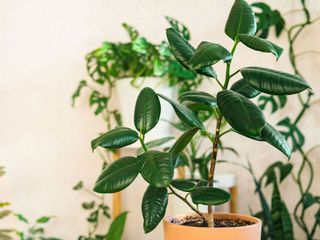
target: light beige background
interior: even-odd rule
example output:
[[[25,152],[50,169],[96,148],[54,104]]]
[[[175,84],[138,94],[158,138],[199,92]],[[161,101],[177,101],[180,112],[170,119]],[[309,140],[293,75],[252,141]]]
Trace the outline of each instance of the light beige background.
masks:
[[[0,165],[6,166],[8,174],[1,181],[0,197],[12,202],[14,211],[21,212],[33,219],[43,214],[52,214],[58,217],[48,226],[48,233],[69,240],[75,239],[86,230],[85,215],[80,206],[81,201],[88,199],[88,195],[71,191],[72,187],[79,179],[83,179],[92,186],[99,172],[98,156],[91,153],[89,141],[105,128],[101,120],[92,116],[86,100],[79,100],[76,110],[71,107],[70,97],[79,80],[87,77],[84,55],[107,39],[111,41],[123,41],[128,39],[120,24],[126,21],[137,27],[144,36],[156,42],[164,39],[167,25],[164,15],[173,16],[186,24],[192,32],[192,43],[196,45],[202,40],[218,42],[230,47],[231,43],[223,33],[224,25],[232,0],[134,0],[67,0],[28,0],[0,0],[0,107],[1,111],[0,124]],[[241,157],[222,156],[231,160],[244,162],[248,158],[253,161],[257,175],[274,160],[286,160],[281,154],[266,144],[260,144],[231,134],[227,139],[241,152]],[[126,240],[146,239],[153,240],[161,240],[161,226],[153,233],[146,236],[142,232],[140,204],[145,184],[141,181],[137,181],[124,193],[125,199],[124,208],[130,212],[125,235]],[[291,71],[286,52],[277,64],[272,55],[256,53],[241,46],[237,53],[234,68],[251,65],[274,67],[280,70]],[[254,196],[251,178],[242,170],[228,166],[219,166],[217,170],[237,172],[239,179],[239,211],[248,214],[248,205],[257,206],[256,196]],[[319,125],[320,109],[318,105],[312,109],[307,117],[301,121],[301,126],[307,137],[306,148],[320,143],[319,137],[320,129]],[[319,93],[320,58],[314,55],[307,55],[299,59],[299,63],[318,97]],[[319,47],[320,37],[319,30],[320,24],[317,24],[304,33],[304,39],[298,41],[300,51]],[[283,195],[291,207],[296,200],[296,188],[288,180],[284,185]],[[272,6],[279,8],[286,12],[297,7],[292,0],[268,0]],[[298,111],[296,101],[288,103],[286,110],[272,117],[270,121],[275,123],[286,114],[293,115]],[[312,6],[313,15],[320,15],[320,3],[316,0],[307,0]],[[320,193],[319,174],[315,180],[314,192]],[[319,166],[319,152],[312,155],[315,165]],[[286,47],[286,38],[273,40]],[[301,160],[294,155],[291,162],[297,165]],[[291,23],[295,22],[299,17],[289,17]],[[218,71],[224,71],[223,66],[217,66]],[[315,170],[319,173],[320,167]]]

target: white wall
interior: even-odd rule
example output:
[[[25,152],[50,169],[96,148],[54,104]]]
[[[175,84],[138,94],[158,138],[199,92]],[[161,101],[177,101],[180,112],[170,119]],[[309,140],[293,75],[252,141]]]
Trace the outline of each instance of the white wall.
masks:
[[[120,26],[125,20],[135,26],[148,38],[157,42],[164,39],[167,25],[164,16],[172,16],[184,22],[192,32],[192,43],[197,44],[202,40],[214,41],[230,46],[231,42],[222,34],[228,10],[233,1],[203,0],[164,0],[160,1],[140,0],[133,1],[127,0],[68,0],[28,0],[0,0],[0,106],[1,112],[0,165],[6,166],[8,174],[1,181],[1,198],[11,201],[15,210],[33,218],[43,214],[52,214],[57,216],[48,229],[50,234],[69,240],[74,239],[81,233],[87,231],[80,205],[81,200],[88,199],[88,195],[73,192],[71,188],[80,178],[93,185],[99,170],[98,156],[91,153],[88,141],[105,129],[100,119],[93,117],[85,100],[80,100],[74,110],[70,104],[70,97],[80,79],[87,78],[84,56],[92,49],[99,46],[104,40],[119,41],[128,39]],[[274,160],[284,159],[281,154],[267,145],[256,143],[234,135],[227,138],[241,151],[241,157],[227,156],[230,160],[244,161],[248,158],[253,161],[258,175],[269,164]],[[161,240],[161,226],[155,232],[147,236],[142,235],[142,225],[136,227],[136,223],[141,223],[140,203],[143,190],[139,181],[124,193],[125,199],[124,208],[130,211],[125,240],[144,239]],[[247,49],[240,47],[234,67],[257,65],[275,67],[280,70],[291,71],[286,52],[280,61],[276,64],[272,56],[255,53]],[[219,165],[217,170],[238,172],[239,178],[239,207],[241,212],[248,213],[248,204],[257,205],[250,176],[238,169]],[[305,74],[319,98],[320,57],[308,55],[299,59]],[[301,125],[307,136],[307,147],[320,143],[318,122],[320,111],[319,106],[312,109],[312,113],[303,120]],[[300,50],[315,48],[320,39],[319,30],[320,25],[316,24],[313,28],[305,32],[305,38],[298,42]],[[271,4],[286,11],[296,8],[291,0],[282,1],[270,0]],[[283,195],[288,196],[288,202],[293,203],[295,199],[295,188],[287,181]],[[287,114],[293,114],[298,111],[296,102],[292,102],[277,118],[271,117],[274,121]],[[320,15],[320,3],[315,0],[309,0],[313,5],[313,13]],[[315,165],[319,165],[319,155],[313,154]],[[300,159],[293,155],[292,163],[299,165]],[[286,44],[286,39],[274,40],[279,44]],[[320,187],[317,183],[313,190],[319,194]],[[137,194],[135,187],[142,193]],[[319,184],[319,175],[315,180]],[[219,66],[217,70],[224,71]],[[320,170],[317,166],[316,173]]]

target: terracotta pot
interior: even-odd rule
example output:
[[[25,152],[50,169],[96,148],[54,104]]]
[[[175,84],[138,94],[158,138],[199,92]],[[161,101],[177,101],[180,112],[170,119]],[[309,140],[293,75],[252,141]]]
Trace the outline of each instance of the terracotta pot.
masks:
[[[181,215],[173,217],[169,217],[165,218],[163,222],[164,226],[164,240],[261,240],[261,220],[250,216],[237,214],[221,213],[215,213],[214,216],[215,218],[226,219],[240,219],[249,221],[255,223],[247,226],[239,227],[213,228],[193,227],[180,225],[171,223],[172,219],[182,219],[187,215]],[[196,216],[196,214],[188,214],[188,216]]]

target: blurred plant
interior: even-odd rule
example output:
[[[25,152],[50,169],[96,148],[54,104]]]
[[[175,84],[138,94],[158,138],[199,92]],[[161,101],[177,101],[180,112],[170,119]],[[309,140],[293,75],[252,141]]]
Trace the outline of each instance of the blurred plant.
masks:
[[[92,196],[94,198],[90,201],[86,201],[82,203],[82,207],[88,214],[86,220],[88,223],[88,228],[87,233],[84,237],[84,235],[79,236],[78,240],[100,240],[103,235],[97,233],[97,231],[100,225],[107,220],[111,218],[109,211],[109,207],[106,205],[104,196],[96,194],[88,189],[81,180],[80,182],[76,184],[73,188],[73,190],[77,191],[82,190],[86,192]]]
[[[305,139],[304,133],[299,127],[300,122],[313,105],[319,103],[319,100],[313,100],[313,94],[310,90],[304,97],[300,92],[298,99],[301,105],[301,109],[294,118],[286,117],[278,122],[278,126],[284,127],[282,133],[291,144],[292,152],[295,152],[301,156],[301,163],[297,170],[297,175],[292,171],[293,165],[278,162],[269,166],[261,178],[257,180],[253,172],[252,167],[247,168],[251,173],[256,185],[256,190],[259,196],[262,209],[257,215],[264,220],[263,235],[263,240],[294,239],[292,224],[294,220],[303,231],[308,240],[314,239],[316,232],[320,225],[320,196],[310,192],[314,182],[314,163],[310,158],[310,153],[320,147],[319,144],[306,151],[304,147]],[[303,13],[304,19],[300,22],[290,27],[285,31],[288,37],[290,62],[293,68],[295,74],[303,78],[302,72],[299,68],[297,60],[300,55],[307,54],[320,54],[316,51],[312,50],[296,54],[295,42],[301,37],[304,30],[320,19],[319,17],[312,20],[309,9],[305,0],[298,0],[301,5],[301,9],[289,13],[299,12]],[[261,10],[256,15],[259,21],[257,34],[263,37],[267,37],[271,26],[276,26],[276,36],[279,36],[285,29],[285,21],[278,10],[273,10],[265,3],[259,2],[252,5]],[[280,195],[278,183],[282,182],[289,174],[290,173],[299,190],[300,196],[294,208],[293,215],[293,219],[289,214],[286,206]],[[261,95],[259,98],[260,108],[265,110],[267,105],[271,103],[271,113],[275,113],[285,107],[287,100],[286,96],[277,96],[279,97]],[[265,188],[270,185],[273,187],[273,192],[271,206],[269,206],[264,193]],[[280,177],[276,177],[275,170],[277,167],[280,171]],[[310,214],[314,216],[312,221],[306,212],[315,211]],[[262,184],[263,179],[267,179],[266,185]],[[306,221],[311,222],[309,227]]]
[[[35,223],[31,225],[29,224],[29,220],[23,215],[19,213],[16,213],[11,210],[7,208],[11,204],[8,202],[0,202],[0,209],[4,209],[0,211],[0,220],[11,216],[15,217],[17,220],[28,225],[28,230],[25,232],[14,227],[14,228],[9,227],[9,228],[0,229],[0,239],[3,240],[10,240],[16,239],[17,235],[20,240],[60,240],[59,238],[47,237],[45,235],[45,227],[49,220],[53,218],[52,216],[44,216],[37,219]],[[5,174],[4,167],[0,167],[0,177],[4,175]]]

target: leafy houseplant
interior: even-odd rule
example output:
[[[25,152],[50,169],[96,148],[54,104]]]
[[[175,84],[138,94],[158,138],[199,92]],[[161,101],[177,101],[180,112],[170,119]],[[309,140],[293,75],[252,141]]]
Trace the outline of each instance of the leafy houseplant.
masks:
[[[93,150],[99,147],[110,149],[118,149],[140,141],[145,152],[137,156],[127,156],[116,161],[106,168],[99,177],[93,190],[99,193],[112,193],[120,191],[129,186],[140,173],[149,185],[142,200],[142,212],[144,219],[144,229],[146,233],[152,231],[164,217],[168,201],[168,195],[172,194],[183,200],[197,215],[188,215],[181,219],[177,217],[170,220],[165,220],[165,240],[196,239],[210,239],[215,237],[219,239],[260,239],[260,230],[261,224],[258,219],[240,215],[225,215],[213,214],[211,206],[222,204],[230,200],[230,194],[221,189],[213,187],[214,177],[219,145],[222,136],[231,131],[220,132],[223,119],[231,126],[232,131],[254,140],[266,142],[278,149],[289,158],[291,154],[290,148],[282,134],[267,122],[262,112],[250,99],[255,97],[261,93],[272,95],[286,95],[297,94],[311,87],[299,76],[260,67],[246,67],[231,73],[231,65],[237,46],[241,43],[254,50],[271,53],[278,59],[282,53],[282,49],[276,45],[264,39],[254,36],[256,29],[256,19],[251,7],[245,0],[235,0],[225,27],[225,32],[234,42],[231,52],[217,43],[203,42],[195,49],[177,31],[172,28],[167,29],[167,36],[172,52],[181,65],[190,71],[201,73],[214,72],[212,66],[220,61],[224,62],[226,66],[225,78],[223,82],[214,73],[214,78],[221,89],[215,96],[206,92],[190,91],[185,94],[184,101],[178,102],[160,94],[149,88],[144,88],[140,93],[136,102],[134,120],[136,130],[124,127],[117,127],[94,139],[91,143]],[[199,131],[206,135],[212,143],[212,152],[210,162],[210,169],[208,179],[196,182],[187,180],[174,180],[173,175],[177,160],[181,152],[189,143],[195,134]],[[184,132],[168,151],[149,150],[145,143],[146,134],[157,125],[160,117],[161,107],[159,98],[169,102],[177,115],[182,122],[189,126],[188,130]],[[198,114],[208,108],[216,109],[218,115],[216,121],[216,127],[213,133],[206,129]],[[221,225],[228,218],[235,225],[249,224],[245,228],[239,227],[220,229]],[[189,200],[189,196],[194,204],[208,205],[208,214],[201,213]],[[208,226],[208,228],[193,228],[180,226],[186,224],[199,226]],[[242,78],[231,85],[231,81],[239,72]],[[198,110],[189,108],[191,102],[199,106]],[[177,190],[187,192],[186,196],[182,196]]]

